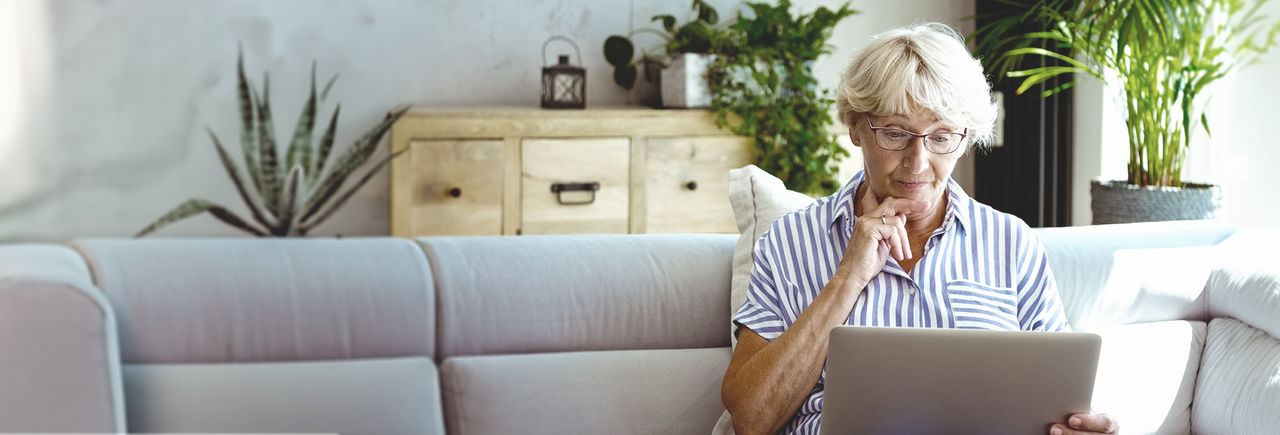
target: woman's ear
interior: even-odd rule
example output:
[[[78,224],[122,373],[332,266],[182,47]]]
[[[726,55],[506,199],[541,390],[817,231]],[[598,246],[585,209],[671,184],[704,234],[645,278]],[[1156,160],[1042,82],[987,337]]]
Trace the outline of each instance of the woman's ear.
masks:
[[[848,130],[849,137],[853,145],[857,147],[861,147],[860,141],[857,137],[855,132],[856,128],[856,122],[849,125]]]

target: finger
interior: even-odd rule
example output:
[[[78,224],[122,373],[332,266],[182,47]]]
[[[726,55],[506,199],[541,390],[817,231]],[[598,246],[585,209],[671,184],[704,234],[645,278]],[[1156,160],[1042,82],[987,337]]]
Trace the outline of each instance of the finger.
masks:
[[[1072,414],[1068,419],[1068,424],[1071,428],[1088,432],[1105,433],[1114,433],[1118,430],[1118,426],[1114,419],[1105,414],[1085,413]]]
[[[1097,432],[1085,430],[1073,429],[1063,424],[1059,423],[1057,424],[1053,424],[1048,431],[1049,435],[1091,435],[1104,434],[1107,432]]]
[[[881,215],[891,216],[896,215],[907,215],[924,212],[928,209],[929,203],[922,201],[903,198],[888,197],[883,200],[876,209]]]
[[[889,246],[891,254],[895,260],[902,260],[902,245],[900,237],[893,224],[888,222],[889,217],[884,217],[885,223],[878,224],[879,226],[878,230],[881,231],[885,241]]]
[[[913,258],[913,253],[911,250],[910,239],[905,228],[906,216],[904,215],[899,215],[895,217],[896,221],[896,228],[901,238],[904,242],[905,259]]]

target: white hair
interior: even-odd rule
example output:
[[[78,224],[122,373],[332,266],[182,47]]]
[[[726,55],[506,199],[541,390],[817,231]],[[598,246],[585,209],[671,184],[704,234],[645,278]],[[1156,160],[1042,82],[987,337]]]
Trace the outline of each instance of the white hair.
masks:
[[[842,122],[847,126],[855,125],[854,115],[861,113],[878,116],[905,115],[914,110],[927,109],[936,114],[940,121],[954,128],[967,128],[971,144],[984,144],[992,140],[996,109],[981,64],[971,56],[958,32],[942,23],[927,23],[891,30],[876,36],[870,46],[857,54],[842,75],[837,94],[837,102]]]

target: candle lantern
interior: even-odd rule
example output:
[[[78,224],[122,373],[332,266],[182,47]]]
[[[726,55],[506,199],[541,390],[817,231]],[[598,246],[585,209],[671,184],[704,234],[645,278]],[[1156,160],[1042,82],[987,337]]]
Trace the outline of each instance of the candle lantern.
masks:
[[[570,64],[568,54],[560,54],[556,64],[542,67],[542,84],[541,107],[556,109],[581,109],[585,107],[585,71],[582,67]],[[567,42],[573,46],[578,62],[582,62],[581,54],[576,44],[567,37],[556,35],[544,42],[542,49],[542,58],[545,63],[547,46],[553,41],[559,39]]]

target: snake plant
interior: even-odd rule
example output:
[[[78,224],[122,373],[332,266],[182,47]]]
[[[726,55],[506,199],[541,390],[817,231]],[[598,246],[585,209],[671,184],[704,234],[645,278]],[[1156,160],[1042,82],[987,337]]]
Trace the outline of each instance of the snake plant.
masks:
[[[353,143],[332,166],[326,164],[333,149],[336,127],[341,106],[335,108],[327,126],[317,143],[315,134],[317,106],[324,100],[336,77],[329,81],[321,94],[317,97],[314,62],[312,67],[310,93],[286,149],[278,145],[275,135],[269,97],[269,78],[264,74],[261,96],[246,78],[242,53],[237,57],[237,95],[241,125],[240,134],[246,177],[213,130],[206,128],[223,166],[250,214],[252,221],[244,219],[221,204],[198,198],[187,200],[142,229],[135,237],[140,237],[179,220],[205,212],[231,226],[257,236],[303,236],[332,215],[362,186],[400,153],[394,153],[381,159],[346,190],[339,193],[345,181],[370,159],[382,137],[406,109],[393,111]]]

